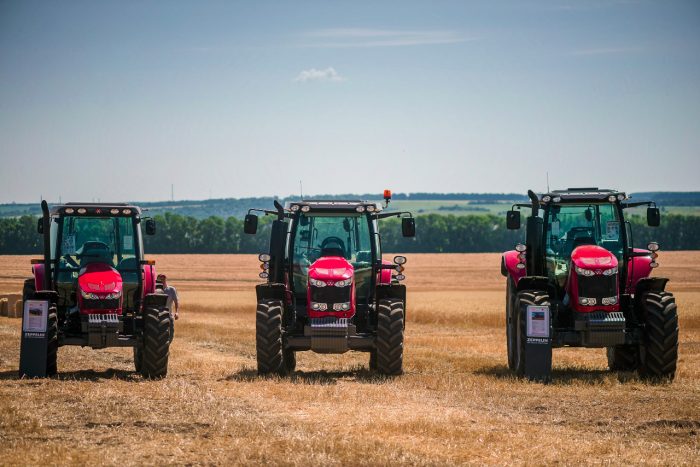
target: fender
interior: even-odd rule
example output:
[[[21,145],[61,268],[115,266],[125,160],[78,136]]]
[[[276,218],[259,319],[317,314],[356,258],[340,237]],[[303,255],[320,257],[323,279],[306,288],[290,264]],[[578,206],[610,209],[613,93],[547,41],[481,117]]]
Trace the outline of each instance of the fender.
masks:
[[[640,281],[651,276],[652,269],[650,265],[652,261],[651,252],[645,249],[634,248],[634,253],[648,253],[650,256],[633,257],[629,258],[628,267],[627,289],[628,293],[633,293]]]
[[[34,278],[35,290],[39,291],[44,289],[44,280],[45,266],[42,262],[41,264],[36,264],[32,265],[32,270]]]
[[[527,275],[527,268],[519,269],[516,266],[520,261],[518,257],[519,252],[515,250],[511,250],[503,253],[501,263],[501,273],[506,277],[511,276],[516,286],[521,279]]]
[[[153,293],[145,296],[144,301],[144,307],[152,307],[161,308],[165,307],[167,303],[168,295],[164,294],[157,293]]]
[[[668,278],[658,277],[646,277],[638,280],[635,291],[635,296],[641,295],[642,293],[651,291],[656,292],[660,292],[665,291],[665,287],[669,280]]]
[[[156,266],[148,264],[144,265],[143,274],[144,281],[143,282],[143,292],[144,296],[155,293],[156,285],[156,276],[157,278],[155,267]]]
[[[529,277],[524,277],[519,280],[516,285],[516,291],[531,290],[538,290],[549,291],[549,281],[548,277],[540,276],[527,276]]]
[[[285,284],[273,283],[264,283],[256,285],[256,295],[258,303],[264,300],[279,300],[285,302],[286,293],[286,289]]]

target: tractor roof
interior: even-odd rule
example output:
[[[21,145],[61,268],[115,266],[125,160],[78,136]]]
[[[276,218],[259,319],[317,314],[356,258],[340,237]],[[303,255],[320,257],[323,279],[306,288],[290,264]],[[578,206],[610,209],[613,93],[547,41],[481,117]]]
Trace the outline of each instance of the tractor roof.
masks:
[[[342,212],[358,212],[358,207],[362,207],[366,209],[367,206],[372,206],[374,212],[379,212],[382,208],[379,203],[359,200],[303,200],[301,201],[287,202],[285,207],[294,211],[296,211],[300,209],[305,212],[303,208],[308,205],[308,211]]]
[[[141,208],[127,203],[89,203],[72,202],[53,206],[51,207],[51,215],[71,215],[75,214],[80,215],[104,216],[108,217],[115,216],[128,216],[135,215],[139,216],[143,213]]]
[[[610,196],[614,196],[619,200],[623,200],[627,198],[626,194],[617,190],[607,189],[602,189],[595,187],[585,187],[581,188],[568,188],[565,190],[552,190],[551,192],[540,195],[540,200],[543,202],[548,202],[557,198],[559,198],[558,202],[602,201],[607,201]],[[620,199],[620,195],[622,195],[622,199]]]

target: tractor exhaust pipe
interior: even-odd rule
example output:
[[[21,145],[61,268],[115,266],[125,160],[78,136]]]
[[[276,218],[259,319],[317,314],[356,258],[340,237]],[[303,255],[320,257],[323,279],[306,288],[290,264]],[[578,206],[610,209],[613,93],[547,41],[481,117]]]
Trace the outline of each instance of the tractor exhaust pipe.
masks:
[[[532,216],[536,217],[537,215],[538,217],[539,209],[539,200],[537,196],[532,190],[528,190],[528,197],[530,198],[532,205]]]
[[[43,234],[44,264],[44,290],[51,290],[51,261],[50,254],[51,256],[50,233],[50,216],[47,200],[42,200],[41,205],[42,212]]]

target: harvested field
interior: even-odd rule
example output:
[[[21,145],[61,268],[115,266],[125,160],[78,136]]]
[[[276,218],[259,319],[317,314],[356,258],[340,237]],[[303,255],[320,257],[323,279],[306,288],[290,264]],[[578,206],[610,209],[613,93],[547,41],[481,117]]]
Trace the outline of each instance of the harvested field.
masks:
[[[145,381],[133,371],[131,349],[90,350],[64,346],[59,352],[59,377],[45,380],[17,380],[20,320],[0,317],[0,464],[91,463],[121,464],[208,463],[337,464],[445,464],[458,463],[521,464],[525,463],[700,464],[700,252],[661,252],[659,275],[668,275],[679,305],[681,336],[679,369],[672,385],[652,385],[639,381],[633,373],[609,373],[603,349],[555,349],[554,354],[554,384],[544,385],[516,380],[507,372],[504,329],[504,281],[499,272],[499,254],[410,255],[406,271],[409,290],[404,376],[389,380],[367,370],[368,354],[322,355],[298,353],[297,373],[288,378],[259,378],[255,372],[254,313],[258,263],[253,255],[155,255],[159,272],[166,272],[179,291],[183,305],[172,348],[169,378],[161,381]],[[29,257],[0,256],[0,294],[19,291],[29,269]]]

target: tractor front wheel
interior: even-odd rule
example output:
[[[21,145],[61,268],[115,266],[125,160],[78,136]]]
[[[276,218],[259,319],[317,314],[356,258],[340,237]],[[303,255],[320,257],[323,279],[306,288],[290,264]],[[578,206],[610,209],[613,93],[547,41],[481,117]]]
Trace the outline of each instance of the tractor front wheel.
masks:
[[[640,347],[639,373],[644,379],[672,381],[675,375],[678,355],[678,337],[679,331],[678,324],[677,309],[674,296],[667,292],[647,292],[642,295],[640,304],[645,327],[643,341]]]
[[[376,362],[378,372],[387,375],[398,375],[402,374],[404,330],[404,304],[402,300],[388,299],[381,299],[378,305],[378,322],[376,342]]]
[[[291,361],[285,362],[285,356],[288,360],[292,358],[287,352],[283,350],[282,327],[283,305],[282,301],[278,300],[267,300],[258,303],[256,313],[256,349],[258,372],[261,375],[276,373],[283,376],[289,370],[287,365],[291,364]]]
[[[167,309],[151,308],[145,308],[144,317],[143,348],[134,351],[135,361],[135,367],[140,368],[140,372],[144,378],[158,379],[167,376],[169,354],[171,319],[170,313]],[[141,358],[137,357],[140,352]]]
[[[516,348],[514,365],[514,369],[517,376],[521,377],[525,375],[525,365],[526,361],[525,350],[527,335],[527,324],[525,319],[528,306],[550,306],[549,295],[543,291],[530,290],[518,292],[515,298],[513,306],[513,310],[517,315],[514,320],[516,324],[515,328],[516,332]]]
[[[47,350],[46,373],[47,376],[53,376],[57,374],[57,363],[58,341],[58,321],[56,309],[55,307],[50,307],[47,325]]]
[[[515,317],[513,304],[515,292],[515,286],[512,278],[508,277],[507,281],[506,296],[506,330],[507,348],[508,366],[511,371],[515,369],[517,338],[517,315]]]
[[[609,369],[612,371],[635,371],[638,367],[638,362],[639,350],[638,346],[615,346],[607,348],[607,357]]]

